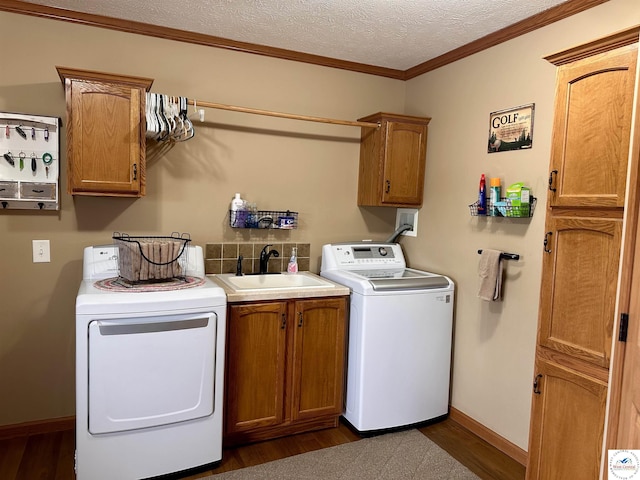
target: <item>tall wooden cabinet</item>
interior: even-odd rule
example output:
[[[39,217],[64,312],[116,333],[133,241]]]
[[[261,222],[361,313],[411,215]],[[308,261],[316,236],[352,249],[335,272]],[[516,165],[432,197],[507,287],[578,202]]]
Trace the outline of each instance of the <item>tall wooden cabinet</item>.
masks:
[[[361,133],[361,141],[358,188],[358,206],[421,206],[423,201],[427,140],[427,131],[430,118],[384,113],[378,113],[359,119],[359,121],[377,123],[381,126],[377,128],[363,127]]]
[[[229,304],[225,390],[225,445],[261,440],[321,428],[336,426],[343,404],[347,297],[327,297],[322,298]]]
[[[612,338],[614,333],[616,296],[621,245],[637,55],[637,35],[620,39],[619,35],[546,58],[558,67],[544,247],[542,277],[527,479],[558,480],[569,478],[596,479],[600,472]]]
[[[68,192],[73,195],[86,195],[139,197],[145,195],[145,133],[146,129],[145,114],[146,91],[150,88],[153,80],[145,78],[124,76],[98,72],[57,67],[58,73],[64,84],[67,108],[67,152]]]

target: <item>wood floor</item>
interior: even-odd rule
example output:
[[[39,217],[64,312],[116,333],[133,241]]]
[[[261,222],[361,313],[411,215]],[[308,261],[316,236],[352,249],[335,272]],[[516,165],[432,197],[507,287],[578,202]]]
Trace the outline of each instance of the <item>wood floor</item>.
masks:
[[[74,434],[72,430],[27,436],[4,440],[0,440],[0,480],[73,480],[75,476],[73,471],[74,455]],[[525,468],[452,420],[448,419],[441,422],[420,428],[421,432],[484,480],[520,480],[525,478]],[[195,480],[209,475],[255,465],[297,454],[359,440],[361,438],[341,423],[338,428],[303,434],[224,450],[222,463],[214,470],[202,471],[192,475],[179,477],[183,480]]]

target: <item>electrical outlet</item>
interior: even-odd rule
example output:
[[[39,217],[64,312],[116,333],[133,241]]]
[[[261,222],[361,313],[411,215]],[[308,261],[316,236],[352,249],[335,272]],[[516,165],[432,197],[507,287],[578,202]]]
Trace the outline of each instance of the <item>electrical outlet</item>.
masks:
[[[32,240],[33,254],[33,263],[45,263],[50,262],[50,240]]]

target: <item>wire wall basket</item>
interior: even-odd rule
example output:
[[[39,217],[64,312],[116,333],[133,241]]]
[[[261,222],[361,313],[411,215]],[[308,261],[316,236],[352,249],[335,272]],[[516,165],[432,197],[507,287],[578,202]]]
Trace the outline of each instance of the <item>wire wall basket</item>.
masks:
[[[229,210],[229,222],[231,227],[236,228],[275,229],[296,229],[298,224],[298,212],[286,211],[247,210]]]
[[[162,282],[176,278],[185,278],[188,264],[188,252],[187,245],[191,240],[189,234],[172,233],[171,236],[135,236],[114,232],[113,236],[114,244],[118,247],[119,253],[118,258],[119,276],[126,281],[133,284]]]
[[[495,203],[487,199],[486,206],[486,214],[479,213],[478,208],[479,202],[475,202],[469,206],[471,216],[485,216],[496,217],[519,218],[528,218],[532,217],[534,212],[537,201],[536,197],[531,196],[529,202],[521,205],[514,205],[509,198],[502,197],[500,201]]]

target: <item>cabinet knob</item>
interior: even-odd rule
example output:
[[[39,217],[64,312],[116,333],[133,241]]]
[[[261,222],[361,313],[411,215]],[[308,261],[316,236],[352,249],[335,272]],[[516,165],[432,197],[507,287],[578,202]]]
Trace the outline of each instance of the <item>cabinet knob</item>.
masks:
[[[388,180],[386,180],[386,186],[385,193],[389,193],[390,191],[390,181]]]
[[[134,163],[133,166],[133,180],[137,180],[137,164]]]
[[[281,330],[286,328],[286,315],[284,314],[282,314]]]
[[[298,327],[302,327],[303,323],[303,316],[302,312],[298,312],[298,316],[299,318],[298,323]]]
[[[558,175],[558,170],[552,170],[550,173],[548,182],[549,184],[549,190],[553,192],[556,192],[556,188],[554,187],[553,186],[553,178],[554,174]]]

